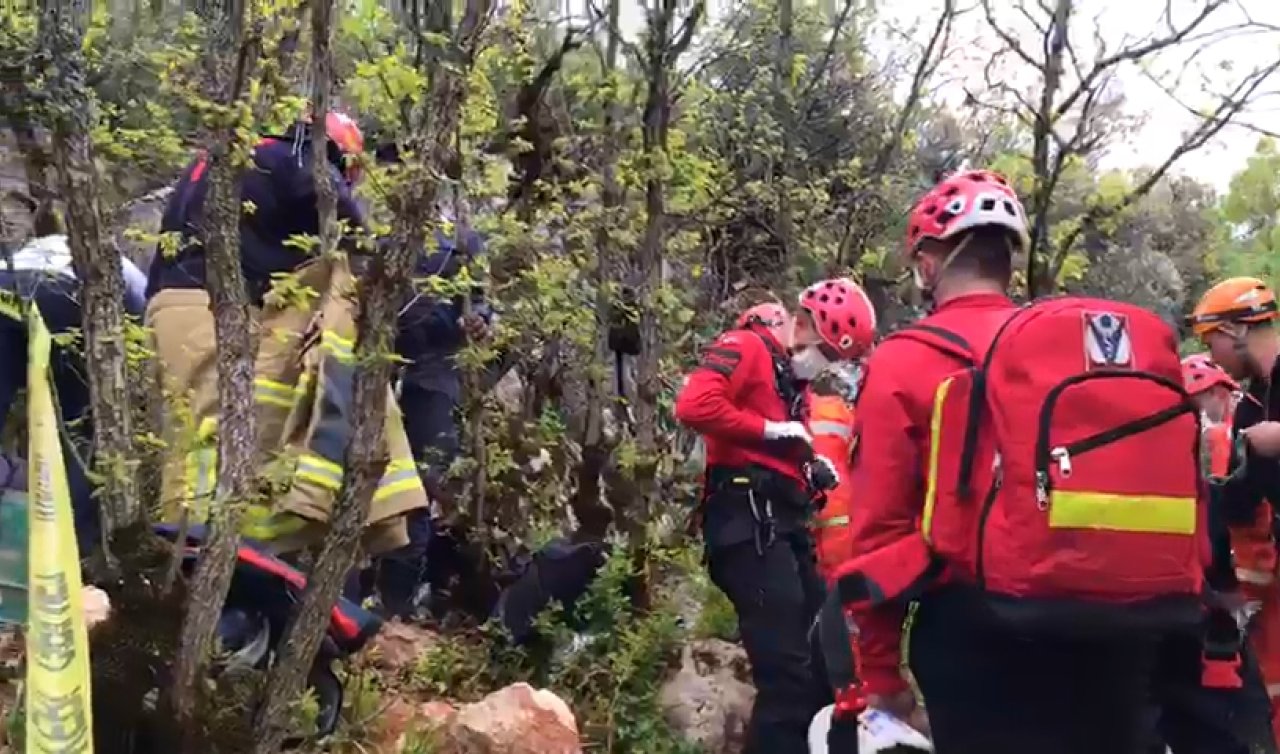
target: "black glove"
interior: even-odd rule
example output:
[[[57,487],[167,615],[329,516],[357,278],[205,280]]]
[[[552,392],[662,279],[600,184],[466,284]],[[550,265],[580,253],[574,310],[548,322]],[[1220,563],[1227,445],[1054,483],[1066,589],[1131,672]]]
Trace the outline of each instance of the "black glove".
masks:
[[[833,462],[826,457],[817,455],[805,467],[807,480],[811,489],[815,492],[820,493],[835,489],[840,483],[839,475]]]

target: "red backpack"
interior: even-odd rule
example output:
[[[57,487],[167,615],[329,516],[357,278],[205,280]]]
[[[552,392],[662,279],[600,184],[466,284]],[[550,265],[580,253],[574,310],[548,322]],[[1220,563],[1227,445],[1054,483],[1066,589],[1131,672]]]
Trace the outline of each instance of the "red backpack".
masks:
[[[1199,455],[1199,416],[1182,384],[1180,362],[1172,329],[1151,312],[1130,304],[1080,297],[1060,297],[1027,304],[1002,324],[986,353],[976,352],[955,333],[925,324],[900,332],[960,358],[971,366],[948,377],[937,388],[931,421],[926,498],[920,529],[960,582],[976,585],[995,620],[1025,629],[1113,636],[1124,625],[1139,631],[1198,626],[1206,540]]]

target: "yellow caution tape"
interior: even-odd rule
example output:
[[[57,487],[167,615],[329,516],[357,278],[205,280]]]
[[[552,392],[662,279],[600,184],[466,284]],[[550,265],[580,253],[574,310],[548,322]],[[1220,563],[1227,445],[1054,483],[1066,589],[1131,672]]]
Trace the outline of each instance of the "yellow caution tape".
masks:
[[[87,633],[82,602],[82,584],[72,511],[49,376],[51,337],[35,306],[28,307],[29,354],[28,359],[29,502],[28,508],[30,543],[28,579],[29,595],[29,627],[26,638],[26,748],[27,752],[92,754],[93,748],[90,668]]]

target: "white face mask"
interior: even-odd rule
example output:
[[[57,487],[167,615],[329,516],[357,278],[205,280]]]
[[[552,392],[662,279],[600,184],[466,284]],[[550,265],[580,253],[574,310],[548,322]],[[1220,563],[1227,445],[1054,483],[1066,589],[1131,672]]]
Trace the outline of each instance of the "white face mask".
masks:
[[[791,364],[794,375],[799,381],[811,381],[831,363],[822,353],[818,346],[810,345],[791,357]]]

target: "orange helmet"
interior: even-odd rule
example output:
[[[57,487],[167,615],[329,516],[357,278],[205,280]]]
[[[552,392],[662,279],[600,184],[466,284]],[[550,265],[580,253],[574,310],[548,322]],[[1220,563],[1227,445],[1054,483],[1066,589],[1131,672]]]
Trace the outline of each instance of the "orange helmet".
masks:
[[[1277,305],[1275,295],[1271,288],[1260,279],[1249,277],[1234,277],[1216,284],[1203,295],[1187,320],[1195,335],[1204,335],[1227,323],[1255,323],[1269,321],[1277,318]]]
[[[782,305],[775,303],[762,303],[750,307],[740,315],[736,322],[736,328],[745,329],[753,325],[760,325],[766,328],[781,345],[785,346],[787,342],[787,329],[791,322],[791,317]]]
[[[1182,359],[1182,367],[1184,386],[1189,394],[1196,395],[1217,386],[1222,386],[1232,391],[1237,390],[1239,386],[1227,373],[1204,354],[1195,354]]]

